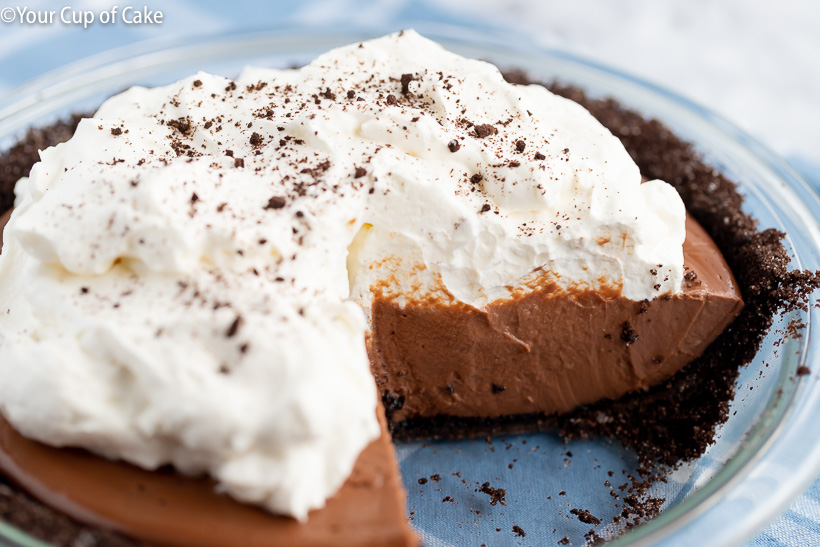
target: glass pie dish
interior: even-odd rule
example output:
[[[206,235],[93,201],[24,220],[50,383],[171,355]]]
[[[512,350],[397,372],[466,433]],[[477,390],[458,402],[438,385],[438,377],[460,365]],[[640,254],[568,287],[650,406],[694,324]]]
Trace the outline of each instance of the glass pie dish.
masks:
[[[649,493],[664,500],[661,515],[615,538],[611,544],[689,545],[706,536],[716,545],[740,543],[768,522],[820,473],[820,423],[813,417],[820,408],[820,390],[813,375],[797,376],[797,369],[817,362],[820,343],[813,332],[820,313],[812,299],[808,313],[796,312],[777,320],[753,362],[742,369],[728,421],[719,430],[716,441],[702,457],[677,469],[666,483],[657,483]],[[471,441],[398,443],[397,448],[412,522],[426,545],[477,544],[555,543],[567,536],[570,544],[581,544],[590,527],[569,514],[573,508],[586,508],[607,523],[618,511],[604,482],[623,483],[636,466],[635,456],[608,439],[564,442],[552,432]],[[681,138],[692,143],[710,164],[737,183],[746,198],[745,209],[758,219],[761,227],[773,227],[788,234],[785,243],[795,269],[820,269],[820,225],[812,212],[820,209],[818,197],[787,165],[743,133],[705,109],[645,82],[560,52],[542,50],[528,44],[455,27],[420,25],[418,31],[464,56],[486,59],[504,68],[521,69],[540,82],[556,80],[583,88],[592,97],[610,97],[647,117],[659,119]],[[201,70],[232,77],[247,65],[283,67],[302,64],[328,49],[383,34],[395,29],[341,32],[331,29],[290,29],[158,43],[106,53],[45,75],[0,99],[0,150],[10,146],[28,127],[43,125],[74,112],[91,112],[107,97],[131,85],[161,85]],[[493,505],[476,490],[485,481],[506,489],[506,505]],[[36,545],[41,543],[0,522],[0,538],[15,545]],[[802,337],[781,339],[787,323],[796,319],[807,325]],[[595,531],[607,537],[607,524]]]

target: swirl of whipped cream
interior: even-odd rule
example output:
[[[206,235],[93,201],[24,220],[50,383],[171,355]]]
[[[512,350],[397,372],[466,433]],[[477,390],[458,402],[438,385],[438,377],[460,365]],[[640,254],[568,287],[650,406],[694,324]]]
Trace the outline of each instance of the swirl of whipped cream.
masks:
[[[236,81],[201,73],[164,87],[131,89],[106,101],[92,119],[82,120],[72,140],[41,152],[41,162],[17,186],[16,208],[5,231],[0,266],[0,290],[7,311],[0,318],[0,411],[20,433],[48,444],[81,447],[148,468],[171,464],[186,473],[209,473],[233,497],[302,519],[342,485],[362,449],[379,435],[376,394],[365,349],[366,315],[376,285],[396,292],[393,296],[463,302],[477,308],[504,297],[538,271],[548,271],[565,289],[616,287],[629,299],[641,300],[681,290],[685,209],[675,190],[661,181],[645,182],[620,142],[581,107],[540,87],[507,84],[493,65],[457,56],[411,31],[405,32],[333,50],[299,70],[246,69]]]

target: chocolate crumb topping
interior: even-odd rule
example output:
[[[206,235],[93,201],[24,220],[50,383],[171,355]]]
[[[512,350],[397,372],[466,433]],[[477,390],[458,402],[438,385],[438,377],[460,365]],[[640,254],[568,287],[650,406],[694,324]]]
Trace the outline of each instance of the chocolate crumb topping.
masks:
[[[489,482],[484,482],[481,486],[477,491],[486,494],[490,496],[490,504],[494,506],[499,503],[502,505],[506,505],[505,500],[506,490],[502,488],[497,488],[491,487]]]
[[[448,143],[448,148],[451,153],[454,153],[458,151],[461,147],[460,143],[455,138]]]
[[[401,75],[400,79],[401,87],[401,91],[404,96],[408,95],[409,91],[409,83],[417,78],[414,75],[407,73]]]
[[[591,524],[595,526],[599,525],[602,521],[598,518],[592,515],[588,510],[574,508],[570,510],[570,513],[576,516],[578,520],[586,524]]]
[[[263,209],[280,209],[286,206],[286,198],[279,196],[274,196],[269,199],[268,204]]]
[[[497,133],[497,129],[493,125],[489,124],[482,124],[474,126],[475,133],[478,138],[484,138],[488,136],[493,135]]]
[[[633,328],[629,322],[624,322],[622,328],[621,339],[625,342],[627,346],[632,344],[636,342],[639,338],[639,336]]]
[[[166,121],[166,125],[175,129],[183,135],[187,135],[191,128],[191,124],[187,119],[183,118],[179,118]]]
[[[237,316],[226,331],[226,337],[230,338],[236,335],[243,321],[241,317]]]
[[[123,131],[120,127],[116,127],[111,129],[111,134],[115,136],[117,136],[122,135]]]
[[[356,167],[355,169],[354,178],[358,179],[366,175],[367,173],[366,169],[362,167]]]
[[[512,527],[512,531],[514,532],[516,537],[525,537],[526,535],[525,531],[518,525],[513,525]]]

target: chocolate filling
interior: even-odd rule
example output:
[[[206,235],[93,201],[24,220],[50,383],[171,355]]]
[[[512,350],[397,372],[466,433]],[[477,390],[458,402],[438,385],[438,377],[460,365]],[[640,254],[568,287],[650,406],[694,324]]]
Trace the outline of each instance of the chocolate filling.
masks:
[[[228,545],[259,546],[279,545],[308,546],[338,545],[343,546],[407,546],[417,544],[405,520],[404,495],[391,441],[381,418],[383,434],[361,453],[350,477],[323,509],[311,512],[307,524],[290,518],[271,514],[257,507],[241,503],[215,491],[214,481],[201,477],[185,477],[168,468],[150,471],[119,462],[106,460],[79,449],[50,447],[24,438],[0,417],[0,468],[18,484],[49,505],[41,506],[31,498],[15,492],[4,518],[47,540],[61,544],[76,545],[85,529],[61,515],[55,527],[53,520],[60,512],[95,526],[94,530],[103,545],[127,545],[132,541],[103,530],[112,528],[146,541],[167,545],[223,546]],[[32,518],[23,510],[35,506],[40,514]]]
[[[772,230],[758,231],[756,221],[741,210],[742,199],[735,185],[702,161],[694,150],[655,120],[647,120],[609,100],[590,100],[577,88],[552,84],[552,91],[580,102],[623,142],[645,176],[666,180],[678,189],[691,215],[707,230],[723,253],[736,278],[746,303],[737,321],[722,333],[700,356],[668,380],[648,390],[580,408],[554,419],[538,413],[509,416],[466,417],[437,415],[404,421],[406,435],[462,436],[472,428],[485,431],[508,431],[516,427],[541,427],[557,425],[568,438],[600,435],[615,438],[636,450],[643,463],[658,462],[669,465],[699,456],[714,436],[716,426],[725,421],[739,367],[753,359],[777,311],[803,308],[807,297],[820,283],[818,272],[789,271],[787,253],[781,242],[785,234]],[[140,543],[106,530],[109,523],[96,521],[100,526],[89,526],[71,519],[3,479],[0,485],[0,510],[4,519],[43,539],[58,545],[83,544],[127,545]],[[30,131],[23,140],[0,158],[0,207],[9,208],[13,201],[12,187],[37,159],[37,150],[68,139],[80,117],[44,129]],[[641,342],[641,327],[631,322],[612,334],[615,342],[632,345]],[[400,393],[386,392],[383,397],[389,412],[400,412],[410,400]],[[487,389],[487,397],[502,397],[515,391],[511,386],[493,382]],[[530,83],[522,73],[511,73],[506,76],[513,82]],[[641,509],[637,504],[634,513],[649,518],[658,508]],[[441,385],[444,393],[457,394],[457,385]],[[188,481],[169,473],[172,481]],[[267,521],[287,520],[265,515]],[[312,514],[310,526],[316,526]]]
[[[544,419],[602,399],[616,399],[629,392],[645,389],[672,376],[704,350],[738,313],[743,305],[735,281],[716,246],[695,220],[687,218],[683,260],[688,270],[680,294],[660,296],[651,301],[638,302],[622,297],[618,288],[564,290],[548,277],[534,282],[535,289],[491,304],[482,310],[462,304],[414,303],[399,305],[393,298],[377,297],[372,309],[371,361],[395,435],[413,437],[413,426],[435,416],[441,421],[451,417],[474,419],[505,417],[509,425],[519,416],[524,427],[533,413],[540,413]]]

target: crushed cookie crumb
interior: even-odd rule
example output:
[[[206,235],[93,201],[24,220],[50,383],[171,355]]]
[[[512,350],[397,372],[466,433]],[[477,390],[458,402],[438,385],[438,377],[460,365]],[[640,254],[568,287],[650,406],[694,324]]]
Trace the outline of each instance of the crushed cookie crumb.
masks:
[[[267,210],[272,209],[280,209],[286,206],[286,199],[281,196],[274,196],[269,199],[267,205],[263,208]]]
[[[506,505],[505,500],[506,490],[502,488],[497,488],[491,487],[489,482],[484,482],[481,486],[477,491],[486,494],[490,496],[490,504],[494,506],[499,503],[502,505]]]

